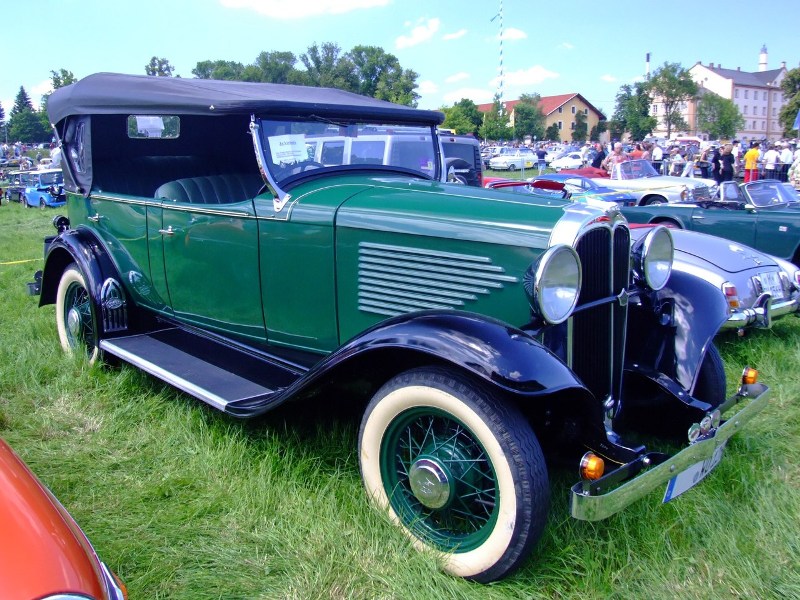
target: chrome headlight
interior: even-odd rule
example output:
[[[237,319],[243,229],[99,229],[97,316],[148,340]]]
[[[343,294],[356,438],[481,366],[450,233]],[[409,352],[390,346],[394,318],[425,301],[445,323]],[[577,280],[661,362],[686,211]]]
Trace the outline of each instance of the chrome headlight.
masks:
[[[666,284],[670,276],[673,262],[674,245],[671,234],[667,228],[662,226],[657,226],[650,231],[642,238],[637,241],[632,250],[634,275],[638,283],[642,283],[656,291],[662,289]]]
[[[553,325],[561,323],[571,315],[577,303],[581,285],[582,272],[579,258],[575,250],[567,245],[560,244],[550,247],[528,270],[525,277],[525,287],[529,302],[535,314],[542,318],[547,323]]]

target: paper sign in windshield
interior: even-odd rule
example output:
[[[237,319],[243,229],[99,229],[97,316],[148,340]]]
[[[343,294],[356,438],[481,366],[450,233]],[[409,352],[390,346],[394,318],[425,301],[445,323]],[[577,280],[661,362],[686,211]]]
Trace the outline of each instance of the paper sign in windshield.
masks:
[[[288,134],[286,135],[272,136],[269,138],[272,160],[276,164],[298,162],[307,159],[308,155],[306,149],[304,134]]]

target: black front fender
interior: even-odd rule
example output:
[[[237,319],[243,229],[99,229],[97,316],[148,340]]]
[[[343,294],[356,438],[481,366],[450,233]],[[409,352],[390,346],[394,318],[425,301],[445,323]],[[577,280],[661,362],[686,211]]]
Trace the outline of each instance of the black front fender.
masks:
[[[728,317],[728,307],[722,291],[707,281],[690,273],[673,270],[667,285],[639,308],[632,311],[628,337],[627,362],[633,372],[652,371],[673,379],[688,393],[693,393],[706,350]]]
[[[292,385],[262,406],[246,403],[225,409],[236,416],[256,416],[286,401],[319,389],[332,382],[358,377],[370,379],[377,388],[390,377],[406,369],[425,364],[450,365],[510,395],[527,398],[552,395],[557,392],[565,392],[584,409],[592,411],[584,417],[602,423],[601,405],[562,360],[523,331],[496,320],[467,312],[427,311],[403,315],[385,321],[359,334],[314,366]]]
[[[333,360],[346,360],[359,354],[381,348],[407,349],[453,363],[481,378],[509,392],[527,395],[535,395],[573,388],[589,393],[571,370],[553,353],[523,331],[484,316],[464,312],[432,311],[405,315],[385,321],[352,339],[329,358]]]

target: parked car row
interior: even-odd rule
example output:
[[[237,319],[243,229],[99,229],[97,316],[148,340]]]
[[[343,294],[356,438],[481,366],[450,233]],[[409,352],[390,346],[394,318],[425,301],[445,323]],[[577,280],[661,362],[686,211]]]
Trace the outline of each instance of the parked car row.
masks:
[[[451,173],[437,129],[444,115],[325,88],[307,88],[299,99],[293,86],[104,74],[93,75],[53,92],[46,106],[60,143],[85,150],[63,158],[67,216],[55,218],[56,235],[46,238],[45,265],[30,287],[42,305],[55,304],[55,328],[63,349],[95,361],[112,357],[140,369],[235,418],[254,418],[288,401],[330,396],[332,412],[340,393],[364,406],[356,452],[367,498],[449,573],[486,583],[507,576],[527,560],[547,525],[550,494],[548,468],[565,463],[580,474],[569,492],[571,516],[583,520],[603,520],[660,487],[667,502],[700,482],[729,451],[748,452],[748,445],[725,446],[766,404],[770,390],[746,364],[730,395],[715,337],[729,323],[732,305],[708,274],[680,256],[687,237],[659,224],[633,229],[616,205],[585,193],[586,203],[539,192],[526,194],[447,183]],[[772,266],[746,264],[767,295],[779,292]],[[522,168],[518,151],[505,152],[506,169]],[[655,437],[658,449],[638,443],[642,433]],[[663,453],[663,438],[677,451]],[[147,122],[146,140],[136,137]]]
[[[64,206],[66,199],[64,192],[64,182],[62,169],[45,169],[43,170],[21,171],[13,171],[8,174],[8,183],[3,193],[6,200],[19,202],[26,207],[36,207],[43,208]]]

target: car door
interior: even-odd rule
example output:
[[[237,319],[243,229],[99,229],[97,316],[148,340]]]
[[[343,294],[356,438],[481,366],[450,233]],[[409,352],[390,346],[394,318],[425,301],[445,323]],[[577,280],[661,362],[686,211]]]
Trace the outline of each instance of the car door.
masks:
[[[747,211],[733,208],[712,207],[706,208],[699,206],[694,208],[687,224],[692,230],[733,240],[746,245],[756,247],[756,231],[758,222],[755,216]]]
[[[756,236],[753,246],[763,252],[787,259],[792,260],[800,242],[800,211],[787,208],[758,208],[752,216],[756,221]]]
[[[259,269],[258,228],[252,199],[240,200],[221,198],[221,202],[212,204],[163,200],[160,233],[162,238],[164,268],[169,299],[175,318],[186,323],[216,330],[221,333],[257,340],[266,339],[261,299]]]

